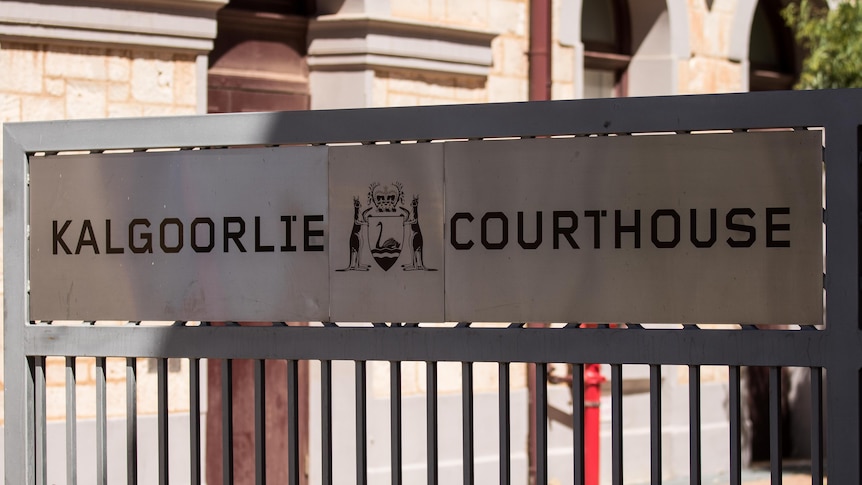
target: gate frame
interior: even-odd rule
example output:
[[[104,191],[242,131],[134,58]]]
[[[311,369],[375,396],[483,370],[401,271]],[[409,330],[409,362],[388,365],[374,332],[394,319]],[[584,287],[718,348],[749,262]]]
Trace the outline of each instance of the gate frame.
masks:
[[[829,451],[829,479],[834,483],[862,483],[860,372],[862,357],[859,304],[860,286],[860,141],[862,134],[862,89],[798,92],[777,92],[374,109],[184,116],[180,117],[11,123],[4,125],[4,154],[5,460],[6,484],[37,483],[37,433],[43,433],[37,418],[44,410],[44,395],[36,396],[40,375],[33,361],[40,356],[255,358],[354,360],[497,362],[601,362],[615,364],[641,364],[798,366],[827,369],[829,382],[826,393],[826,444]],[[404,327],[398,329],[311,327],[57,327],[29,322],[28,284],[28,156],[41,152],[51,154],[64,151],[285,145],[393,141],[620,134],[787,128],[802,129],[821,126],[825,131],[826,191],[826,327],[818,331],[783,331],[702,330],[698,332],[633,328],[626,331],[542,329],[455,329]]]

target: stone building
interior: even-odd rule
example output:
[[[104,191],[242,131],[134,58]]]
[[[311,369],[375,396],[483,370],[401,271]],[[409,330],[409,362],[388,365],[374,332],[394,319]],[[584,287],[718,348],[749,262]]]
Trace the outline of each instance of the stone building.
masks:
[[[800,54],[779,15],[785,0],[543,0],[349,0],[0,0],[0,122],[178,115],[248,111],[352,108],[498,102],[595,97],[695,94],[790,88],[798,71]],[[704,401],[716,404],[704,412],[704,443],[716,443],[704,465],[716,472],[727,467],[724,370],[703,371]],[[668,478],[687,474],[685,454],[687,436],[671,417],[686,413],[686,370],[665,371],[668,461],[665,472]],[[211,484],[220,481],[218,444],[220,404],[218,362],[209,363],[209,401],[207,470]],[[62,359],[48,360],[49,416],[62,455],[64,371]],[[176,430],[188,428],[187,363],[178,361],[171,364],[171,408]],[[125,405],[124,362],[109,361],[109,412],[121,434]],[[93,361],[78,359],[78,417],[93,417]],[[142,423],[155,419],[154,378],[150,363],[139,364],[139,407]],[[440,368],[441,416],[447,408],[459,413],[459,368]],[[496,407],[496,369],[476,367],[476,406]],[[252,369],[239,364],[235,369],[237,418],[236,434],[254,433],[241,411],[252,399],[242,390]],[[405,410],[412,399],[422,405],[424,365],[405,365],[403,376]],[[388,366],[381,363],[370,366],[370,398],[379,404],[388,400]],[[628,374],[628,408],[647,407],[648,397],[637,390],[644,373],[634,367]],[[514,370],[513,413],[526,413],[526,372]],[[458,477],[460,451],[457,444],[441,453],[441,477]],[[628,423],[629,444],[648,439],[648,410]],[[494,448],[477,446],[477,477],[494,468]],[[649,458],[632,456],[628,469],[633,482],[649,476]],[[310,408],[305,417],[314,422],[316,367],[304,369]],[[565,411],[569,390],[559,385],[551,391],[554,405]],[[514,474],[526,477],[527,454],[523,449],[513,458]],[[551,456],[566,457],[566,441],[556,438],[552,422]],[[188,462],[179,454],[171,468],[181,484]],[[383,459],[370,464],[374,480],[389,475]],[[424,473],[419,464],[406,463],[405,480],[410,481]],[[561,484],[567,482],[565,464],[550,464]],[[307,450],[319,439],[313,425],[304,433]],[[315,455],[307,464],[311,484],[316,481]],[[270,378],[281,383],[284,370],[272,365]],[[336,369],[337,378],[350,379],[352,368]],[[526,438],[527,428],[515,428],[513,441]],[[237,467],[253,466],[238,450]],[[371,418],[368,426],[382,425],[384,417]],[[278,463],[269,475],[280,482]],[[81,440],[93,431],[81,425]],[[180,431],[171,440],[188,443]],[[142,424],[142,440],[153,440]],[[87,466],[81,466],[81,480],[86,483]],[[372,446],[389,449],[384,439]]]

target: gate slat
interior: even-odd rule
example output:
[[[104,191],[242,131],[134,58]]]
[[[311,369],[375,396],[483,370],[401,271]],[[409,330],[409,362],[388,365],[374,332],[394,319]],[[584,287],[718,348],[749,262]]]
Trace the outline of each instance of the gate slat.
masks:
[[[689,368],[689,427],[690,449],[690,481],[691,485],[700,485],[702,481],[701,443],[702,442],[701,427],[701,386],[700,382],[701,371],[700,366],[691,365]]]
[[[391,462],[391,481],[392,485],[401,485],[403,476],[402,467],[403,463],[402,456],[402,414],[401,391],[401,361],[391,361],[390,366],[390,430]]]
[[[76,358],[71,356],[65,358],[65,398],[66,420],[65,424],[66,444],[66,481],[67,485],[77,485],[77,425],[76,394],[77,390],[76,373]]]
[[[462,439],[463,481],[464,485],[473,485],[475,475],[474,468],[474,416],[473,412],[474,408],[473,383],[473,366],[471,362],[462,362]]]
[[[266,383],[265,379],[266,375],[266,361],[262,359],[253,360],[254,398],[254,424],[255,446],[255,481],[256,485],[266,485]]]
[[[321,467],[321,483],[324,485],[332,485],[333,481],[332,436],[332,362],[324,359],[321,363]]]
[[[44,356],[34,357],[35,377],[35,385],[36,447],[36,461],[37,465],[36,484],[47,485],[47,429],[46,412],[47,408],[46,403],[46,384],[45,367],[46,359]],[[8,443],[7,446],[12,446],[12,443]]]
[[[221,362],[222,414],[222,481],[224,485],[232,485],[233,481],[233,410],[232,359],[226,359]]]
[[[430,361],[426,363],[426,434],[427,442],[426,446],[427,456],[427,481],[428,485],[438,485],[439,480],[438,437],[438,414],[437,391],[438,387],[437,366],[437,362]]]
[[[585,449],[584,414],[585,416],[584,364],[581,363],[572,365],[572,400],[573,404],[572,419],[573,445],[573,469],[574,485],[584,485],[585,481]]]
[[[356,401],[355,405],[356,415],[356,481],[357,485],[366,485],[368,480],[367,473],[367,374],[366,361],[355,361],[355,383],[356,387],[355,396]]]
[[[500,485],[508,485],[511,483],[511,419],[510,364],[507,362],[502,362],[498,364],[499,384],[499,445]]]
[[[300,481],[300,461],[299,438],[299,385],[298,360],[287,360],[287,367],[287,443],[288,485],[299,485]]]
[[[822,485],[824,476],[823,451],[823,379],[822,368],[810,368],[811,394],[811,465],[812,485]]]
[[[781,485],[782,481],[782,441],[781,404],[781,372],[782,368],[773,366],[769,368],[769,425],[770,455],[771,485]]]
[[[157,377],[158,429],[158,451],[159,473],[159,484],[166,485],[169,483],[169,462],[168,401],[168,359],[164,358],[157,359]]]
[[[661,410],[662,402],[661,389],[662,385],[661,380],[661,366],[656,364],[650,364],[650,438],[651,448],[650,452],[651,466],[651,485],[660,485],[662,481],[662,427]]]
[[[200,359],[190,358],[189,363],[190,422],[190,481],[191,485],[201,485],[202,481],[201,466],[201,408],[200,391],[201,387],[200,376]]]
[[[611,367],[611,395],[612,417],[612,441],[611,445],[612,451],[611,461],[612,473],[612,481],[613,485],[623,485],[623,433],[622,418],[623,414],[622,403],[622,364],[613,364]]]
[[[101,485],[107,485],[107,432],[106,409],[106,357],[96,357],[95,362],[96,384],[96,469],[97,483]]]
[[[547,387],[548,383],[548,363],[537,363],[535,366],[536,390],[536,461],[536,476],[537,484],[544,485],[548,484],[548,391]]]
[[[740,366],[729,366],[729,408],[730,448],[730,481],[731,485],[741,485],[742,458],[741,455],[741,405],[740,382]]]

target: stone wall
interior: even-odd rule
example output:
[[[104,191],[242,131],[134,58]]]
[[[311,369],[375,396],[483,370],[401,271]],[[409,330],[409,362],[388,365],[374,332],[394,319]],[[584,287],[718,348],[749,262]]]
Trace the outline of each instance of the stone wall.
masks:
[[[4,43],[0,47],[0,71],[5,73],[0,79],[0,122],[93,118],[194,114],[196,110],[196,60],[194,55],[152,51],[59,46],[55,45]]]

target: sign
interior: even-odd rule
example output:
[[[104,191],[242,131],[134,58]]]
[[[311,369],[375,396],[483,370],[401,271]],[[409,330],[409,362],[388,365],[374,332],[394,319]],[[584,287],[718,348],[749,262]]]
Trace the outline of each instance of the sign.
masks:
[[[820,323],[822,319],[822,164],[820,132],[789,132],[607,137],[324,147],[293,147],[31,157],[31,318],[35,320],[77,319],[289,321],[561,321],[697,323]]]
[[[329,311],[328,268],[327,149],[318,147],[292,147],[73,156],[30,157],[31,240],[30,244],[31,318],[49,320],[231,320],[270,321],[280,318],[294,320],[321,320]]]

